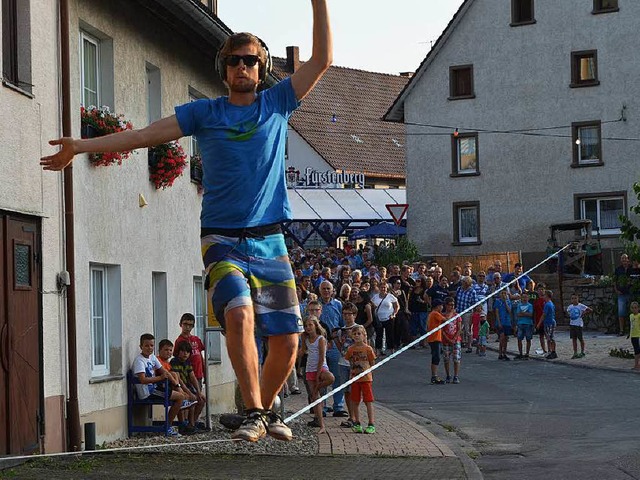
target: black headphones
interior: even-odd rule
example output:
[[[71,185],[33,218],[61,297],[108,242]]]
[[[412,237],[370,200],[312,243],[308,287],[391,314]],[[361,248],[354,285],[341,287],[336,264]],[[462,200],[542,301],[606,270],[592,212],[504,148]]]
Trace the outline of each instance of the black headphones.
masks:
[[[264,66],[260,61],[259,72],[259,77],[260,81],[264,84],[266,82],[267,76],[271,73],[272,69],[272,59],[268,48],[265,42],[258,37],[254,37],[259,41],[261,46],[266,54],[266,62]],[[217,72],[223,82],[226,81],[226,66],[225,58],[222,57],[221,53],[222,47],[217,53],[215,63]]]

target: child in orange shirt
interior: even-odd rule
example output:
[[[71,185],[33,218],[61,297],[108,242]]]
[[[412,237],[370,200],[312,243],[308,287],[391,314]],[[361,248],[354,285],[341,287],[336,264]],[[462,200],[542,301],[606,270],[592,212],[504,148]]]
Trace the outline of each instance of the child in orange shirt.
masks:
[[[359,379],[351,385],[351,405],[353,421],[354,424],[352,430],[356,433],[374,434],[375,433],[372,382],[372,373],[368,374]],[[367,337],[365,328],[361,325],[356,325],[351,330],[351,334],[354,344],[348,348],[344,358],[350,362],[351,370],[351,378],[353,378],[371,367],[374,363],[376,357],[372,347],[367,344]],[[360,423],[359,408],[362,399],[365,403],[367,411],[368,425],[364,430]]]
[[[440,359],[442,342],[442,332],[440,329],[428,336],[427,341],[431,349],[432,360],[431,361],[431,384],[437,385],[441,385],[445,383],[445,381],[437,376],[437,368],[440,363]],[[443,301],[438,298],[432,299],[432,310],[429,315],[428,320],[428,331],[432,331],[446,321],[446,318],[442,315]]]

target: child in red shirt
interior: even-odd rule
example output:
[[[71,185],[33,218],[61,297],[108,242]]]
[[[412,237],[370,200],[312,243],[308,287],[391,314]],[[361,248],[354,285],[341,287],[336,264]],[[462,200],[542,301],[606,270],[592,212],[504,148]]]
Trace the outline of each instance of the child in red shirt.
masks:
[[[204,375],[204,367],[202,354],[205,350],[205,347],[201,339],[197,336],[191,334],[191,332],[195,326],[195,318],[193,314],[189,313],[182,314],[179,324],[182,330],[181,334],[174,343],[174,350],[178,352],[178,345],[182,342],[189,342],[192,348],[190,360],[195,376],[201,389],[202,387]]]
[[[483,309],[482,305],[477,305],[474,309],[471,319],[472,325],[472,343],[476,345],[476,354],[480,354],[478,338],[479,334],[479,327],[483,317],[484,317]]]

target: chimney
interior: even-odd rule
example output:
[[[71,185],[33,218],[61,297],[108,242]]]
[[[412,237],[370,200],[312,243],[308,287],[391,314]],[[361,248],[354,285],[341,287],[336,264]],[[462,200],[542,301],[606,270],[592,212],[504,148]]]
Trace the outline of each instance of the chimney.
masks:
[[[298,70],[300,66],[299,51],[299,46],[289,46],[286,48],[287,54],[287,61],[286,65],[289,72],[294,73]]]

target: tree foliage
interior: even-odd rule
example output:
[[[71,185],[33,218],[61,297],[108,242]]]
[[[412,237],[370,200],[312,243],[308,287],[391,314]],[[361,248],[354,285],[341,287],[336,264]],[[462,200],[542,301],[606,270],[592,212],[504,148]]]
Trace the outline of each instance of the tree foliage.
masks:
[[[419,259],[419,253],[416,245],[405,236],[401,236],[396,243],[386,247],[378,247],[375,253],[375,261],[377,265],[384,266],[395,264],[401,265],[403,261],[413,262]]]
[[[632,260],[640,261],[640,226],[636,225],[627,215],[620,215],[621,225],[621,238],[629,255]],[[639,216],[640,216],[640,181],[633,184],[633,190],[638,200],[638,204],[630,208],[631,212]]]

